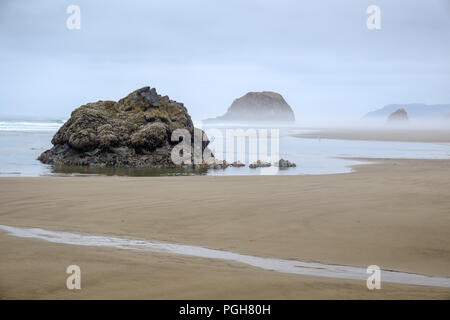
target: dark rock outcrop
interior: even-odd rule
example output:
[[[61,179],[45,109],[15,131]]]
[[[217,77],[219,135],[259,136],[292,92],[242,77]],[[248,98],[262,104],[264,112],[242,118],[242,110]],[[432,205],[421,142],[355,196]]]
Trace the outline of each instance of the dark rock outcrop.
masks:
[[[273,92],[262,91],[264,92],[250,92],[242,97],[235,100],[224,115],[216,118],[204,120],[206,123],[223,122],[236,122],[240,121],[249,122],[253,122],[257,121],[262,122],[291,122],[295,121],[295,117],[291,108],[280,94]]]
[[[144,87],[133,92],[117,102],[113,101],[100,101],[84,105],[74,110],[69,120],[60,128],[51,141],[54,146],[40,155],[38,160],[47,164],[74,166],[125,167],[172,167],[176,166],[171,159],[171,152],[173,148],[179,141],[171,141],[171,135],[175,129],[186,129],[190,134],[193,143],[195,133],[204,141],[199,143],[202,153],[209,143],[203,131],[194,128],[191,118],[183,104],[169,99],[168,97],[159,95],[154,88]],[[193,146],[191,150],[192,158],[194,154]]]
[[[297,167],[295,163],[291,163],[289,160],[281,159],[279,161],[275,163],[275,165],[281,168]]]
[[[401,108],[390,114],[387,120],[390,121],[406,121],[408,120],[408,116],[406,111],[402,108]]]

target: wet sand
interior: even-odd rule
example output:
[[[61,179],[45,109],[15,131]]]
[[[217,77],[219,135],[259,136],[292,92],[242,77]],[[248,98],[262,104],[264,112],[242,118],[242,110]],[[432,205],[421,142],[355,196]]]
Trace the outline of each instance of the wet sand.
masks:
[[[371,128],[359,128],[351,129],[347,128],[335,129],[327,129],[319,130],[315,132],[297,134],[293,135],[301,138],[324,139],[362,140],[373,141],[389,141],[412,142],[450,142],[450,129],[422,129],[392,128],[386,127],[388,128],[377,128],[379,129]]]
[[[21,227],[37,227],[49,230],[144,239],[194,245],[258,256],[364,267],[373,264],[379,265],[382,269],[416,273],[433,276],[450,277],[450,196],[450,160],[395,160],[378,160],[375,164],[355,166],[356,171],[348,174],[305,176],[185,177],[152,177],[148,178],[96,177],[0,178],[0,224]],[[232,262],[158,253],[146,253],[104,248],[70,246],[33,239],[15,238],[0,230],[0,297],[7,298],[280,298],[288,299],[307,298],[450,298],[450,289],[444,288],[383,283],[380,291],[368,291],[364,281],[323,278],[285,274],[263,270]],[[73,293],[65,288],[65,268],[70,264],[79,264],[82,270],[82,290]]]

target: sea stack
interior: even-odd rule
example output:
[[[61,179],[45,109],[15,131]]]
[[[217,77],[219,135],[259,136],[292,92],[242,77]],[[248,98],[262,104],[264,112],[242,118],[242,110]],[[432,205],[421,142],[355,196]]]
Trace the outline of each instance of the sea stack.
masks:
[[[288,103],[284,99],[281,94],[274,92],[264,91],[262,92],[250,92],[235,100],[233,102],[225,114],[216,118],[204,120],[207,122],[294,122],[295,118],[294,113]]]
[[[71,166],[122,167],[138,168],[143,167],[176,167],[171,158],[171,151],[179,141],[171,141],[172,132],[177,129],[186,129],[194,141],[194,133],[204,140],[200,143],[203,153],[209,142],[202,130],[194,128],[191,118],[183,104],[172,100],[168,97],[159,95],[154,88],[144,87],[133,92],[117,102],[113,101],[100,101],[83,105],[73,111],[70,117],[52,138],[53,147],[40,155],[38,159],[42,162],[48,164]],[[190,154],[194,155],[194,149]]]
[[[406,111],[402,108],[400,108],[394,112],[390,114],[387,120],[390,122],[402,121],[406,121],[408,120],[408,116]]]

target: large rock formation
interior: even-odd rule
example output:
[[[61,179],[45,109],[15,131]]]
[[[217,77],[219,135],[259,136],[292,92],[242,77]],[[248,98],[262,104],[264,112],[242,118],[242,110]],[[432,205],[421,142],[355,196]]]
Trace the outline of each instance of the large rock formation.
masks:
[[[390,121],[406,121],[408,120],[408,116],[406,110],[402,108],[401,108],[390,114],[387,120]]]
[[[250,92],[242,97],[235,100],[224,115],[213,119],[207,119],[206,122],[251,122],[260,121],[269,122],[284,122],[288,121],[291,122],[295,121],[295,117],[291,108],[280,94],[273,92],[262,91],[264,92]]]
[[[113,101],[100,101],[84,105],[74,110],[69,120],[60,128],[51,141],[54,146],[40,155],[38,159],[43,163],[61,165],[82,166],[117,167],[175,167],[171,159],[171,151],[178,141],[171,141],[171,133],[177,129],[186,129],[191,136],[192,142],[196,133],[204,141],[199,143],[202,153],[207,146],[209,142],[202,131],[194,128],[191,118],[183,104],[169,99],[168,97],[159,95],[154,88],[145,87],[131,93],[117,102]],[[191,148],[192,158],[195,150]]]

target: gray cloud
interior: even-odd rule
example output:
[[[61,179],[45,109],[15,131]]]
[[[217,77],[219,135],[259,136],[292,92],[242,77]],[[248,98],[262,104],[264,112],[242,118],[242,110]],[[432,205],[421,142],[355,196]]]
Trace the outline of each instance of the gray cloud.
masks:
[[[450,47],[450,6],[447,0],[422,1],[418,0],[357,0],[301,2],[292,0],[272,1],[257,0],[237,1],[104,1],[75,0],[67,1],[2,1],[0,5],[0,115],[26,115],[44,117],[67,117],[72,109],[83,103],[103,99],[118,99],[134,89],[146,85],[156,86],[158,91],[186,104],[194,118],[199,119],[215,116],[224,112],[233,99],[251,90],[273,90],[282,93],[295,111],[299,119],[323,116],[358,118],[368,110],[390,103],[424,102],[429,103],[449,103],[450,64],[448,54]],[[375,3],[381,7],[382,30],[370,32],[366,27],[366,7]],[[68,4],[78,4],[81,9],[81,30],[70,31],[65,27]]]

